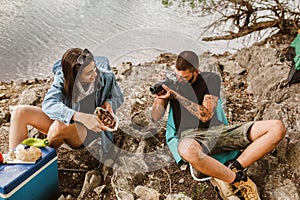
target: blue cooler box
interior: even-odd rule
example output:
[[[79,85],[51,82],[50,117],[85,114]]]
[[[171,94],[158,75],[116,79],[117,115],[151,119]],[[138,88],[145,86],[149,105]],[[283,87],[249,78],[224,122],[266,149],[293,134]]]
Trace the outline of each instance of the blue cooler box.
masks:
[[[57,159],[56,150],[50,147],[41,148],[42,154],[42,158],[38,160],[35,164],[0,164],[0,200],[19,200],[23,199],[30,200],[50,200],[57,199],[59,190],[58,185],[58,174]]]

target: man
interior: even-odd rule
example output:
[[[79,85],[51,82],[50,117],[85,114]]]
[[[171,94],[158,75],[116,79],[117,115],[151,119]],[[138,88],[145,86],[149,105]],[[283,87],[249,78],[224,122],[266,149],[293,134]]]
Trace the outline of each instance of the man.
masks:
[[[198,56],[193,51],[184,51],[178,55],[175,66],[175,71],[177,78],[176,87],[163,85],[163,91],[157,94],[152,109],[152,115],[153,121],[159,121],[165,113],[168,102],[173,112],[173,116],[177,132],[180,139],[178,147],[178,152],[183,159],[191,164],[194,168],[202,173],[212,177],[216,180],[220,180],[224,181],[228,190],[225,192],[233,191],[241,193],[244,199],[260,199],[258,193],[256,186],[247,176],[244,169],[248,167],[266,154],[273,150],[284,136],[286,131],[282,122],[278,120],[248,122],[225,126],[216,118],[215,111],[220,94],[220,78],[216,75],[211,76],[206,83],[201,74],[197,69],[199,64]],[[228,161],[228,167],[208,155],[237,149],[243,149],[243,153],[234,160]],[[220,195],[225,199],[229,199],[234,193],[226,194],[224,193]]]

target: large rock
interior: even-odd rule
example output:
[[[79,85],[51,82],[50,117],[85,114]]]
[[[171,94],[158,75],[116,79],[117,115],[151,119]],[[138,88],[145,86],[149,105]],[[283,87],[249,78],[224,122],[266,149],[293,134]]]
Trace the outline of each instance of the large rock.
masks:
[[[293,168],[295,173],[300,174],[299,166],[300,162],[299,147],[299,140],[300,118],[299,111],[300,107],[299,103],[300,95],[300,85],[296,84],[289,86],[285,85],[284,81],[287,77],[289,66],[285,63],[281,63],[278,57],[278,53],[273,49],[271,50],[267,47],[263,47],[259,48],[255,48],[248,52],[252,54],[250,64],[251,68],[248,68],[249,72],[248,77],[248,83],[250,87],[258,106],[257,105],[256,120],[281,119],[287,128],[287,133],[286,137],[288,138],[287,150],[285,160]],[[267,58],[261,59],[261,54],[262,54]],[[261,62],[257,62],[258,59]]]
[[[35,86],[31,86],[23,91],[21,94],[19,98],[18,104],[22,105],[39,105],[39,101],[40,103],[44,97],[50,86],[48,85],[33,85]]]
[[[281,53],[289,44],[274,46],[269,46],[272,45],[268,43],[262,46],[256,45],[252,47],[243,49],[236,54],[229,63],[224,61],[223,63],[228,63],[227,67],[233,69],[226,69],[231,76],[236,76],[234,72],[236,65],[232,63],[236,62],[242,67],[247,69],[247,82],[248,86],[247,90],[252,94],[253,100],[253,105],[256,109],[254,113],[254,120],[261,120],[278,119],[282,120],[287,129],[286,137],[283,139],[272,153],[272,155],[268,155],[250,167],[248,172],[255,182],[263,181],[265,185],[258,185],[261,191],[268,195],[268,199],[299,199],[299,191],[295,182],[295,178],[290,179],[286,177],[286,170],[291,169],[292,178],[300,175],[300,137],[299,133],[300,127],[300,117],[299,113],[300,109],[299,101],[300,97],[300,84],[287,85],[286,80],[290,69],[289,64],[280,60]]]

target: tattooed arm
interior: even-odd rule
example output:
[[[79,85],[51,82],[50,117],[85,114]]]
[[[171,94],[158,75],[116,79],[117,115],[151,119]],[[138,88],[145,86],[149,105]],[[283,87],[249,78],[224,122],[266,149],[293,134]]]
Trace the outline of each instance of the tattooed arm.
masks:
[[[200,120],[205,123],[211,119],[214,113],[215,109],[217,105],[218,97],[212,95],[206,94],[204,97],[203,104],[201,105],[198,104],[193,102],[178,94],[174,96],[188,111]]]
[[[182,96],[176,92],[172,90],[167,87],[164,87],[164,88],[167,92],[171,98],[176,98],[180,103],[182,105],[193,115],[203,122],[205,123],[205,122],[209,121],[212,117],[216,108],[218,100],[218,97],[208,94],[205,95],[204,98],[202,105],[196,104],[198,103],[193,102]]]

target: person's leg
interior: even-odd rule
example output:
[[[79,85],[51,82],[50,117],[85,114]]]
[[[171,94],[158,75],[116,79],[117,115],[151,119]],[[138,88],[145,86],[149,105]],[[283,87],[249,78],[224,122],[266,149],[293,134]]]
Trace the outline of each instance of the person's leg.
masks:
[[[286,131],[285,127],[281,121],[279,120],[269,120],[265,121],[256,121],[248,132],[248,139],[253,142],[242,152],[242,153],[237,159],[238,162],[245,168],[249,167],[253,163],[261,158],[265,155],[273,150],[276,146],[284,137],[286,133]]]
[[[197,170],[204,174],[223,180],[229,183],[233,182],[235,178],[235,172],[234,172],[220,162],[204,153],[202,150],[202,146],[195,140],[191,138],[186,138],[181,140],[178,147],[178,151],[181,157],[188,162]]]
[[[238,157],[237,161],[245,168],[247,167],[262,157],[273,149],[285,135],[285,128],[281,121],[277,120],[271,120],[267,121],[260,121],[253,123],[255,124],[250,123],[234,126],[226,126],[219,129],[215,127],[215,130],[196,133],[190,132],[186,132],[183,134],[195,134],[194,137],[201,136],[198,138],[203,138],[215,135],[212,133],[223,131],[217,143],[211,143],[220,146],[226,146],[228,150],[234,150],[229,148],[232,144],[236,148],[244,146],[245,149],[242,154]],[[193,167],[203,173],[220,179],[230,183],[235,179],[235,173],[233,173],[224,165],[213,158],[207,155],[203,152],[202,147],[197,141],[192,138],[183,138],[179,144],[178,151],[182,158],[191,163]],[[242,144],[235,144],[236,140],[241,140]],[[244,139],[248,132],[248,139]],[[235,134],[233,137],[231,133]],[[236,137],[240,134],[239,138]]]
[[[37,129],[46,134],[47,133],[49,128],[53,121],[43,112],[41,108],[35,106],[23,105],[19,105],[21,106],[16,106],[12,112],[11,118],[11,122],[9,138],[9,148],[10,150],[14,148],[24,140],[24,139],[28,138],[28,134],[27,125],[30,125]]]
[[[197,170],[203,173],[213,177],[213,180],[221,180],[219,181],[212,182],[212,184],[218,186],[221,196],[224,197],[233,199],[237,197],[233,191],[241,191],[242,196],[246,199],[249,200],[249,199],[258,200],[259,196],[255,184],[248,178],[239,172],[232,169],[222,164],[222,163],[207,155],[203,152],[207,152],[207,148],[203,149],[199,142],[192,138],[183,138],[179,144],[178,150],[181,157],[187,161]],[[221,140],[221,142],[212,142],[219,148],[221,147],[220,143],[225,142],[223,141],[229,136],[225,134],[232,132],[238,135],[239,130],[244,130],[242,135],[245,135],[241,138],[245,138],[248,130],[247,126],[240,128],[238,128],[242,126],[236,126],[236,130],[233,125],[229,127],[229,130],[224,130],[224,134],[218,135],[220,136],[217,141]],[[202,132],[203,139],[207,134],[210,135],[209,131]],[[204,142],[206,148],[208,143],[204,141],[200,143]],[[246,144],[248,144],[250,140],[246,139]],[[201,132],[198,131],[198,135],[200,136]],[[201,138],[196,136],[197,140]],[[238,138],[234,140],[241,141]],[[232,187],[236,185],[235,189]],[[246,185],[247,182],[247,187],[243,187]],[[233,139],[231,136],[229,139]],[[225,141],[227,143],[229,141]],[[235,130],[234,132],[231,131]],[[247,190],[244,189],[247,188]]]
[[[77,148],[81,146],[87,136],[87,130],[84,125],[76,123],[68,125],[62,122],[55,120],[51,126],[50,126],[47,137],[50,143],[50,146],[54,148],[58,148],[59,147],[64,143],[68,144],[71,148]]]
[[[239,191],[245,199],[251,199],[258,200],[260,199],[257,188],[255,184],[246,174],[244,168],[248,167],[255,162],[274,149],[278,143],[282,140],[286,132],[285,128],[281,121],[277,120],[270,120],[266,121],[260,121],[256,122],[247,130],[246,135],[249,141],[251,142],[237,159],[233,160],[228,163],[228,167],[235,172],[237,177],[231,185]]]
[[[85,139],[87,134],[87,130],[83,125],[75,123],[68,126],[64,123],[57,121],[52,120],[44,113],[40,107],[25,105],[19,105],[21,106],[16,106],[12,112],[9,139],[9,150],[13,149],[25,139],[28,138],[27,124],[32,126],[43,133],[46,134],[52,147],[57,148],[65,142],[71,147],[75,148],[80,146]]]

